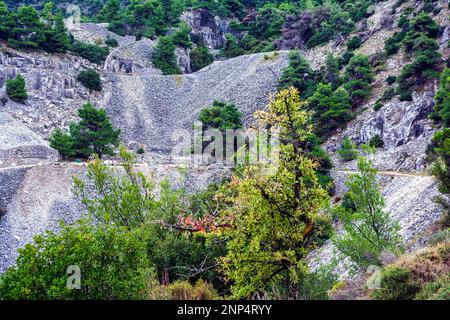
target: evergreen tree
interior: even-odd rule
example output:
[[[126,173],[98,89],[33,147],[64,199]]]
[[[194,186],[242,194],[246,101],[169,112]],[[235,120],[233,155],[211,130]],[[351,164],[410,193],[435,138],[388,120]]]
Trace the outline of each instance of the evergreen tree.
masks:
[[[177,64],[175,53],[175,46],[170,36],[161,36],[158,41],[157,45],[154,50],[152,57],[152,61],[156,67],[162,70],[163,74],[167,75],[174,74],[181,74],[180,70]]]
[[[435,96],[435,104],[433,112],[430,114],[430,118],[436,121],[441,120],[444,122],[445,126],[450,127],[450,68],[445,68],[441,74],[440,79],[439,88]]]
[[[235,104],[227,103],[215,100],[211,107],[205,108],[200,112],[199,119],[202,123],[205,128],[215,128],[224,131],[228,129],[237,129],[242,128],[242,119],[241,121],[242,113],[236,108]]]
[[[49,139],[51,149],[52,148],[58,150],[63,159],[71,158],[76,156],[75,143],[73,138],[67,133],[63,133],[58,127],[52,134]]]
[[[377,170],[373,166],[373,162],[369,157],[373,151],[367,147],[363,147],[365,155],[358,157],[358,164],[357,166],[359,173],[350,175],[346,182],[348,190],[348,196],[354,206],[354,210],[348,211],[340,207],[337,211],[337,215],[342,223],[345,232],[336,236],[333,241],[341,253],[348,257],[360,268],[364,268],[370,265],[381,265],[379,257],[382,252],[387,251],[398,253],[402,248],[402,244],[401,237],[399,233],[400,226],[398,222],[393,220],[385,210],[385,202],[379,190],[379,186],[376,177]]]
[[[266,292],[272,288],[282,286],[287,297],[293,298],[298,297],[298,283],[306,272],[306,254],[317,244],[316,233],[320,230],[318,222],[320,209],[327,199],[327,193],[320,185],[315,174],[317,164],[305,156],[301,145],[310,131],[308,116],[304,108],[305,102],[301,101],[297,89],[292,88],[278,93],[270,105],[268,112],[259,112],[257,117],[262,130],[268,125],[280,125],[280,140],[285,142],[280,147],[279,166],[273,175],[266,173],[264,165],[253,165],[246,168],[240,176],[235,176],[229,186],[235,195],[231,200],[231,205],[223,214],[232,217],[233,225],[227,232],[228,242],[228,251],[222,262],[222,268],[226,276],[231,282],[232,298],[250,298],[255,293]]]
[[[354,106],[368,98],[370,94],[372,89],[371,84],[374,78],[372,67],[369,62],[367,56],[361,54],[357,54],[350,59],[349,64],[346,68],[344,78],[344,87],[349,94],[351,103]]]
[[[19,73],[15,79],[11,79],[6,81],[6,92],[10,98],[12,100],[21,103],[25,102],[28,98],[27,92],[26,89],[26,83],[24,77],[21,75]]]
[[[102,83],[99,74],[95,70],[91,69],[86,69],[88,70],[83,70],[78,74],[77,79],[79,81],[87,88],[91,90],[97,91],[101,91],[102,89]]]
[[[118,146],[119,140],[120,130],[114,130],[104,109],[95,109],[91,103],[86,103],[82,108],[78,110],[78,114],[81,119],[80,123],[71,123],[69,127],[69,131],[68,135],[63,133],[58,129],[54,132],[50,138],[51,146],[60,152],[63,157],[67,157],[78,156],[87,158],[93,154],[99,157],[103,155],[114,155],[112,146]]]
[[[319,84],[315,92],[308,100],[310,109],[314,111],[313,119],[316,123],[315,128],[319,136],[328,135],[335,129],[342,126],[352,118],[352,114],[350,110],[350,102],[349,97],[346,91],[341,88],[334,92],[332,88],[331,84]]]
[[[349,161],[356,159],[358,155],[358,151],[354,142],[352,141],[347,137],[345,138],[344,138],[341,144],[341,148],[337,152],[341,159],[346,162]]]
[[[334,57],[334,55],[328,52],[325,65],[325,72],[323,78],[324,83],[327,84],[331,84],[333,89],[334,90],[338,88],[340,84],[339,63],[338,59]]]
[[[283,70],[282,74],[279,80],[279,88],[284,89],[292,86],[298,89],[303,99],[307,98],[313,94],[315,89],[315,75],[313,71],[310,66],[309,62],[297,51],[291,51],[289,54],[289,66]]]
[[[39,12],[33,7],[24,5],[19,8],[15,16],[16,20],[16,26],[11,30],[12,37],[8,39],[8,45],[19,48],[37,48],[45,42],[44,28],[44,24],[41,22]]]
[[[205,46],[197,46],[197,47],[191,50],[190,52],[191,68],[193,72],[195,72],[203,68],[212,63],[213,63],[214,59],[213,55],[209,52],[207,47]]]
[[[12,31],[15,26],[15,20],[14,13],[8,10],[8,9],[4,1],[0,1],[0,18],[1,16],[0,23],[0,39],[7,40],[12,35]]]

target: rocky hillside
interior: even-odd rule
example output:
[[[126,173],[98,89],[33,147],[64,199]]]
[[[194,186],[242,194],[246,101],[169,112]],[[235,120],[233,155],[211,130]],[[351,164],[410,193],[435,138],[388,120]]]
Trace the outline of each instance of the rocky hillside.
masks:
[[[223,61],[218,61],[195,73],[166,76],[153,66],[150,59],[156,42],[146,38],[124,37],[110,33],[104,25],[86,24],[72,33],[80,41],[91,43],[112,37],[118,41],[118,47],[112,50],[104,64],[97,66],[84,59],[67,54],[26,53],[3,47],[0,51],[0,88],[9,79],[20,73],[26,78],[29,100],[23,105],[7,99],[2,89],[0,111],[0,235],[0,273],[15,261],[16,249],[31,241],[34,235],[46,229],[56,228],[58,219],[72,221],[84,211],[71,192],[71,176],[85,173],[84,167],[74,164],[58,165],[58,153],[48,146],[48,136],[56,127],[65,127],[76,118],[76,109],[89,100],[97,106],[105,108],[115,127],[120,128],[122,141],[133,150],[143,145],[146,153],[139,158],[145,172],[156,172],[160,178],[177,174],[169,156],[173,142],[170,137],[175,129],[191,129],[201,109],[217,99],[235,104],[244,115],[244,124],[251,124],[253,112],[265,108],[270,94],[276,91],[277,82],[283,68],[288,65],[287,51],[266,54],[262,53],[241,56]],[[386,87],[385,79],[389,75],[398,75],[405,62],[401,52],[390,57],[383,67],[376,72],[373,94],[367,102],[358,109],[358,114],[345,129],[336,131],[323,147],[332,156],[335,166],[333,173],[338,199],[344,190],[345,170],[355,170],[355,162],[344,163],[335,155],[343,138],[348,137],[361,144],[378,134],[384,140],[384,147],[377,152],[375,164],[379,170],[388,211],[402,224],[402,235],[412,250],[427,243],[426,230],[439,219],[440,210],[432,199],[438,194],[436,182],[426,172],[428,165],[425,158],[425,151],[436,129],[427,117],[434,105],[434,94],[438,83],[431,80],[413,94],[413,101],[400,101],[396,98],[389,99],[379,111],[374,111],[373,106]],[[373,57],[384,48],[384,40],[398,30],[395,23],[400,17],[390,11],[396,1],[384,1],[374,8],[375,12],[368,20],[368,27],[361,26],[357,34],[364,40],[358,51]],[[199,13],[188,12],[181,17],[203,38],[210,49],[216,49],[223,45],[229,25],[217,17],[212,21],[202,19]],[[327,52],[342,53],[346,49],[341,39],[303,52],[315,70],[323,66]],[[98,70],[105,85],[101,93],[86,90],[76,79],[78,72],[87,68]],[[203,187],[221,171],[218,167],[189,169],[188,182],[193,189]],[[449,10],[446,5],[434,18],[445,30],[439,40],[441,53],[446,59],[449,55]],[[186,51],[178,51],[178,60],[184,71],[188,70],[189,61],[185,59]],[[330,259],[332,248],[327,244],[318,254],[322,260]]]

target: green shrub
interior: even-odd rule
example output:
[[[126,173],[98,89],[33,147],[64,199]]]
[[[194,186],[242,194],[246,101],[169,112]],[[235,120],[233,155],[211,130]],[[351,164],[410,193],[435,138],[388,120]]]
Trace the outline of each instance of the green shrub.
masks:
[[[376,101],[376,102],[373,109],[376,111],[380,110],[382,108],[383,104],[381,101]]]
[[[329,298],[328,291],[331,290],[338,280],[338,276],[333,272],[334,266],[333,262],[330,264],[321,266],[316,271],[306,274],[301,280],[298,286],[300,299],[305,300],[328,300]]]
[[[369,140],[369,146],[376,148],[382,148],[384,147],[384,143],[381,137],[377,134]]]
[[[386,79],[387,84],[390,85],[394,84],[397,81],[397,77],[395,76],[388,76]]]
[[[93,63],[100,64],[105,60],[109,53],[109,49],[107,47],[103,47],[96,45],[88,44],[77,41],[76,40],[71,49],[71,51],[88,60]]]
[[[359,48],[361,45],[361,41],[360,37],[356,36],[353,37],[347,41],[347,50],[352,51]]]
[[[180,23],[180,25],[177,31],[173,34],[172,39],[174,44],[185,48],[190,48],[192,47],[192,43],[190,37],[190,33],[191,29],[188,27],[186,23]]]
[[[77,79],[79,81],[83,84],[83,86],[90,90],[99,91],[103,90],[102,89],[102,84],[99,73],[98,72],[92,69],[86,69],[88,70],[83,70],[78,74]]]
[[[27,92],[26,89],[26,83],[24,78],[22,75],[18,74],[15,79],[10,79],[6,81],[6,92],[10,99],[19,103],[21,103],[25,102],[28,98]]]
[[[347,51],[341,56],[340,61],[340,65],[341,69],[342,67],[347,65],[352,57],[354,56],[354,52],[351,51]]]
[[[136,299],[145,299],[149,280],[156,275],[148,260],[145,242],[141,238],[139,230],[129,231],[125,228],[110,224],[97,225],[91,221],[81,221],[72,226],[63,226],[60,233],[49,232],[35,237],[33,244],[28,244],[20,250],[17,265],[8,269],[0,278],[0,299],[23,300],[63,300],[67,299],[80,300]],[[70,289],[67,284],[72,284],[68,272],[70,266],[77,266],[81,273],[80,289]]]
[[[429,284],[425,285],[422,289],[415,297],[416,300],[450,300],[450,276],[444,276]]]
[[[113,38],[108,37],[106,41],[105,40],[105,44],[109,46],[110,47],[118,47],[118,45],[119,45],[117,40]]]
[[[195,72],[203,68],[212,63],[213,63],[214,59],[213,55],[209,53],[208,48],[205,46],[198,46],[190,51],[190,55],[191,65],[192,71]]]
[[[162,71],[164,75],[178,74],[182,73],[181,72],[177,64],[175,52],[175,46],[173,42],[171,37],[167,36],[161,36],[159,39],[152,56],[152,61],[154,65]]]
[[[354,142],[352,141],[347,137],[345,138],[344,138],[341,144],[341,148],[337,152],[341,159],[346,162],[349,161],[356,159],[358,155],[358,151]]]
[[[307,98],[311,96],[314,92],[316,87],[315,79],[315,75],[308,61],[299,51],[296,50],[289,52],[289,65],[283,71],[281,76],[279,80],[279,89],[285,89],[293,86],[298,89],[302,98]]]
[[[419,286],[412,280],[412,276],[411,272],[407,269],[402,268],[393,266],[389,266],[384,268],[381,274],[381,288],[373,291],[371,294],[371,298],[375,300],[409,300],[413,299],[416,294],[419,290]]]

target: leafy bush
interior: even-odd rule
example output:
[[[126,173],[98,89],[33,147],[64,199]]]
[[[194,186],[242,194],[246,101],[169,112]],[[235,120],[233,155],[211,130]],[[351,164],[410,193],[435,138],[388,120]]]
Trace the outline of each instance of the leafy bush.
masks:
[[[79,81],[83,84],[83,86],[90,90],[99,91],[103,90],[102,89],[102,84],[99,73],[98,72],[92,69],[86,69],[88,70],[83,70],[78,74],[77,79]]]
[[[229,129],[238,129],[242,127],[242,119],[241,121],[242,114],[236,107],[234,104],[222,102],[217,100],[215,100],[212,105],[213,106],[202,109],[199,115],[199,119],[202,123],[205,128],[215,128],[223,131]]]
[[[397,80],[397,77],[395,76],[389,76],[386,78],[386,82],[389,86],[390,85],[394,84]]]
[[[187,25],[186,23],[180,23],[178,30],[175,33],[172,37],[173,43],[176,45],[186,48],[190,48],[192,47],[192,43],[190,39],[190,29]]]
[[[175,46],[173,42],[171,37],[167,36],[161,36],[159,39],[152,56],[152,61],[154,65],[162,71],[164,75],[178,74],[182,73],[181,72],[177,64],[175,52]]]
[[[445,68],[441,74],[439,84],[439,88],[435,96],[435,101],[436,101],[433,112],[430,114],[430,118],[436,121],[443,121],[446,127],[450,126],[450,68]]]
[[[103,47],[96,45],[88,44],[77,41],[76,40],[72,46],[71,51],[77,54],[93,63],[100,64],[105,60],[109,53],[109,49],[107,47]]]
[[[26,83],[24,78],[22,75],[18,74],[15,79],[10,79],[6,81],[6,92],[10,99],[19,103],[21,103],[25,102],[28,98],[27,92],[26,89]]]
[[[381,137],[378,134],[374,136],[368,141],[369,146],[376,148],[382,148],[384,147],[384,143]]]
[[[345,138],[344,138],[341,144],[341,148],[337,152],[341,159],[346,162],[349,161],[356,159],[358,155],[358,151],[354,142],[352,141],[347,137]]]
[[[376,102],[373,109],[376,111],[380,110],[383,106],[383,103],[380,101],[376,101]]]
[[[105,44],[109,46],[110,47],[117,47],[119,45],[117,40],[115,38],[111,38],[109,36],[105,42]]]
[[[52,300],[59,299],[91,300],[108,299],[146,299],[147,283],[154,275],[154,271],[150,266],[147,256],[146,247],[137,229],[131,232],[124,228],[111,225],[97,225],[90,221],[81,221],[73,226],[63,226],[59,234],[48,232],[44,235],[35,236],[33,243],[19,250],[19,255],[16,266],[10,268],[0,277],[0,299],[9,299]],[[81,272],[80,290],[68,288],[67,283],[74,284],[67,273],[69,266],[77,266]]]
[[[205,46],[198,46],[190,51],[190,53],[191,67],[193,72],[197,71],[203,68],[212,63],[213,63],[214,59],[213,55],[209,53],[208,48]]]
[[[381,276],[381,288],[376,290],[372,291],[371,298],[377,300],[409,300],[413,299],[416,294],[419,290],[419,286],[412,280],[412,276],[411,272],[407,269],[397,267],[393,266],[388,266],[382,271]]]
[[[347,50],[352,51],[359,48],[361,45],[361,41],[360,37],[356,36],[355,36],[351,38],[347,41]]]
[[[301,280],[299,284],[299,298],[303,300],[328,300],[329,298],[328,293],[338,281],[338,276],[333,272],[334,264],[330,264],[321,266],[314,272],[309,273],[304,276]]]

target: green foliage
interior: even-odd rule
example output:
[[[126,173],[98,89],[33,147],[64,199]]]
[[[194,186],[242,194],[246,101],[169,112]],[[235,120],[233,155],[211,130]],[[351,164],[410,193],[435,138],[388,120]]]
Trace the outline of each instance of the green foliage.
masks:
[[[450,174],[449,176],[450,168],[450,128],[443,128],[443,129],[435,133],[433,137],[431,145],[432,151],[438,158],[432,169],[432,173],[436,176],[439,182],[439,191],[446,194],[450,193]]]
[[[105,44],[110,47],[117,47],[119,45],[117,40],[113,38],[108,37],[106,41],[105,39]]]
[[[302,98],[305,99],[313,94],[316,86],[315,81],[315,75],[313,71],[310,66],[309,62],[301,55],[299,51],[291,51],[289,54],[289,66],[284,69],[281,76],[279,80],[279,89],[285,89],[291,87],[297,88],[300,92]]]
[[[178,29],[172,37],[172,39],[174,44],[185,48],[190,48],[192,47],[192,43],[190,39],[190,29],[187,25],[186,23],[180,23]]]
[[[71,51],[88,60],[93,63],[100,64],[105,60],[109,53],[109,49],[106,47],[84,43],[77,41],[75,41],[72,46]]]
[[[62,12],[55,11],[51,2],[47,3],[40,14],[34,7],[22,5],[15,11],[9,11],[2,0],[0,3],[0,11],[2,18],[0,21],[0,38],[6,40],[10,47],[22,49],[42,49],[49,52],[66,52],[70,47],[70,39],[64,24]]]
[[[373,291],[371,294],[371,298],[375,300],[412,300],[419,289],[419,286],[412,280],[412,276],[411,272],[407,269],[402,268],[393,266],[388,267],[384,268],[381,274],[381,288]]]
[[[214,59],[213,55],[209,53],[208,48],[205,46],[197,46],[197,47],[191,50],[190,53],[191,67],[193,72],[195,72],[203,68],[212,63],[213,63]]]
[[[135,156],[127,152],[122,146],[119,154],[123,164],[123,170],[118,171],[105,165],[98,159],[88,164],[87,176],[93,188],[87,188],[86,181],[76,178],[74,190],[77,196],[86,207],[88,212],[98,221],[103,224],[120,226],[130,230],[141,229],[144,235],[150,263],[156,270],[159,277],[163,283],[180,279],[195,279],[202,278],[215,283],[219,288],[222,284],[218,278],[218,274],[215,268],[217,258],[225,254],[225,242],[223,238],[212,234],[207,237],[200,233],[194,233],[203,227],[186,221],[199,218],[198,223],[210,213],[211,208],[222,209],[223,205],[212,198],[219,187],[211,186],[203,192],[193,195],[189,195],[183,185],[176,190],[172,188],[167,180],[163,180],[159,186],[159,198],[155,197],[155,182],[133,168]]]
[[[364,147],[365,155],[358,157],[358,162],[357,166],[359,173],[350,175],[346,182],[348,190],[348,197],[353,203],[355,210],[350,211],[343,208],[338,208],[336,214],[342,224],[344,231],[341,235],[337,235],[333,240],[339,251],[344,255],[349,257],[355,264],[359,268],[364,268],[373,264],[380,265],[379,257],[382,252],[389,251],[396,253],[401,249],[401,238],[399,232],[400,227],[398,222],[394,221],[385,210],[385,202],[379,190],[379,186],[375,176],[377,172],[373,165],[373,161],[368,157],[373,150]]]
[[[83,70],[78,74],[77,79],[79,81],[83,84],[83,86],[90,90],[99,91],[103,90],[102,89],[102,84],[99,73],[98,72],[92,69],[85,69],[87,70]]]
[[[329,298],[328,293],[338,281],[338,276],[333,273],[334,263],[320,266],[315,272],[307,273],[301,280],[299,284],[299,295],[300,299],[305,300],[328,300]]]
[[[354,106],[363,101],[369,97],[372,89],[371,84],[374,78],[372,67],[369,62],[367,56],[361,54],[357,54],[351,58],[345,70],[344,79],[344,87],[349,94],[351,103]]]
[[[415,296],[415,300],[449,300],[450,294],[450,276],[445,276],[440,278],[433,282],[424,286],[420,292]]]
[[[315,221],[320,209],[327,199],[327,193],[320,185],[314,171],[318,165],[303,155],[303,150],[298,147],[310,131],[308,124],[308,116],[299,97],[298,91],[292,88],[278,93],[267,112],[258,112],[259,124],[264,128],[268,125],[280,125],[280,139],[287,142],[280,147],[280,157],[278,169],[272,174],[267,175],[263,164],[246,167],[240,177],[235,177],[229,187],[234,190],[230,206],[223,214],[234,217],[233,227],[227,231],[227,254],[222,260],[222,267],[226,276],[231,282],[232,297],[237,298],[251,297],[254,293],[261,292],[282,284],[290,298],[298,295],[298,289],[296,285],[306,273],[306,254],[314,245],[310,240],[316,229]]]
[[[146,297],[148,281],[153,277],[154,273],[147,258],[146,247],[139,230],[131,231],[112,225],[98,225],[88,220],[81,220],[73,226],[62,225],[60,233],[48,232],[44,235],[36,236],[33,244],[29,244],[19,250],[19,255],[16,266],[9,269],[0,277],[0,299],[37,300],[72,299],[76,300],[123,299],[142,299]],[[69,289],[67,283],[72,284],[69,278],[68,271],[69,266],[77,266],[81,273],[81,289]]]
[[[331,85],[333,89],[334,90],[338,88],[341,82],[339,71],[339,60],[332,55],[334,54],[328,53],[327,56],[325,66],[325,70],[323,78],[323,82],[326,84],[331,84]]]
[[[345,138],[344,138],[341,144],[341,148],[337,152],[341,159],[346,162],[349,161],[356,159],[358,155],[358,151],[354,142],[352,141],[347,137]]]
[[[28,98],[27,92],[26,89],[26,83],[24,78],[22,75],[18,74],[15,79],[10,79],[6,81],[6,92],[10,99],[19,103],[21,103],[25,102]]]
[[[390,85],[394,84],[397,80],[397,77],[395,76],[389,76],[386,78],[386,82],[389,86]]]
[[[360,37],[356,36],[354,36],[348,40],[346,46],[347,44],[347,50],[352,51],[359,48],[361,45],[362,44],[361,41]]]
[[[377,134],[370,139],[368,143],[370,147],[377,148],[382,148],[384,147],[384,143],[381,137]]]
[[[55,131],[50,138],[50,146],[60,152],[64,158],[76,156],[87,158],[93,154],[99,157],[103,155],[114,155],[112,147],[118,145],[119,141],[120,130],[114,130],[104,109],[95,109],[91,103],[86,103],[82,108],[78,110],[78,114],[81,119],[80,123],[71,123],[69,133],[65,134],[58,130]]]
[[[436,121],[442,121],[446,127],[450,126],[450,68],[445,68],[441,74],[440,79],[439,88],[435,96],[435,104],[433,112],[430,114],[430,118]]]
[[[237,129],[242,128],[242,119],[241,121],[242,113],[236,108],[235,104],[227,103],[215,100],[210,108],[209,107],[202,109],[199,115],[199,119],[202,123],[204,128],[215,128],[224,131],[228,129]]]
[[[229,34],[227,34],[225,43],[221,50],[222,54],[227,58],[231,58],[244,54],[245,52],[238,44],[236,39],[233,35]]]
[[[376,111],[380,110],[383,106],[383,103],[380,101],[376,101],[376,102],[373,109]]]
[[[428,14],[422,12],[413,19],[409,25],[402,43],[407,53],[414,54],[414,61],[404,67],[397,81],[399,83],[397,91],[400,96],[400,100],[412,100],[412,92],[415,86],[423,83],[428,79],[437,76],[437,71],[441,62],[441,55],[438,51],[439,46],[435,39],[438,36],[440,28]]]
[[[326,136],[332,133],[332,131],[345,125],[348,121],[352,119],[352,113],[350,110],[350,104],[349,97],[346,91],[342,89],[340,89],[333,91],[331,84],[323,85],[325,84],[318,84],[315,92],[308,100],[308,107],[314,111],[313,119],[315,123],[315,129],[319,136]]]
[[[161,36],[158,41],[157,45],[154,50],[152,57],[152,61],[155,66],[156,67],[162,70],[163,74],[167,75],[176,74],[180,74],[181,72],[177,64],[175,53],[175,46],[171,37],[169,36]]]

